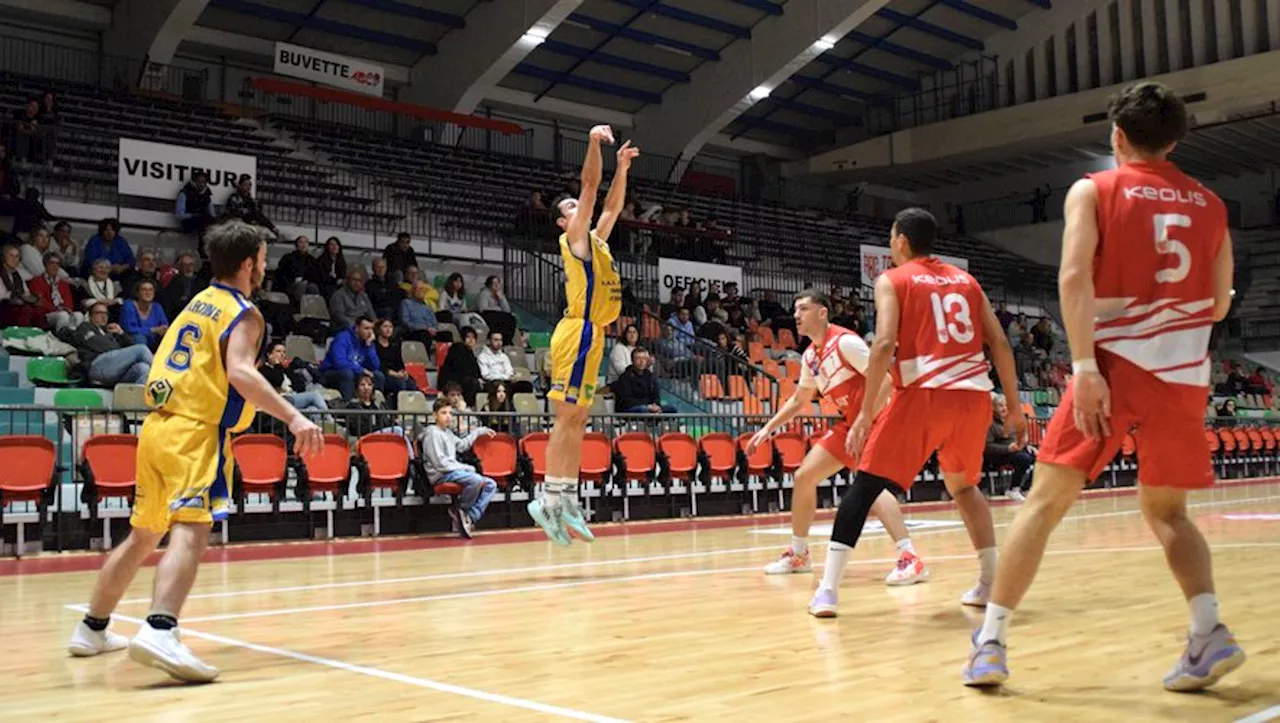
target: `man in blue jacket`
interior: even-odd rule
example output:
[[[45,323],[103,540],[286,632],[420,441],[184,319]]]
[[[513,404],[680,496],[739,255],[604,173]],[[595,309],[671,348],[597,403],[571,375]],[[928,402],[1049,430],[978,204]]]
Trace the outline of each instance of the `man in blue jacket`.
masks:
[[[337,333],[333,338],[329,349],[320,366],[324,384],[341,392],[344,402],[354,398],[356,380],[365,373],[372,373],[376,390],[384,390],[386,379],[382,372],[379,358],[374,345],[374,323],[368,316],[360,316],[352,326]]]

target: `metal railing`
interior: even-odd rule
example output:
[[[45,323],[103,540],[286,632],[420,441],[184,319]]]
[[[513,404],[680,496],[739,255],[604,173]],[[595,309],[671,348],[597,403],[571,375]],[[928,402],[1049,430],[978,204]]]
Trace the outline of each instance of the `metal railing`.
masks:
[[[5,36],[0,46],[0,74],[12,76],[29,76],[59,82],[87,85],[114,92],[129,92],[136,91],[162,93],[197,102],[206,102],[207,71],[184,68],[169,64],[147,63],[144,59],[106,54],[98,51]]]

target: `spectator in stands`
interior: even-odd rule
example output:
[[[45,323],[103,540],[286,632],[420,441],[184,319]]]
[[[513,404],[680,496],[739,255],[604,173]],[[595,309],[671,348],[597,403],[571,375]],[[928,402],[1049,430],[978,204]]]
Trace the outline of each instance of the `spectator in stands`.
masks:
[[[665,323],[661,328],[662,338],[656,341],[654,345],[654,351],[658,360],[661,364],[666,376],[674,378],[689,378],[696,373],[698,363],[689,345],[677,341],[675,328]]]
[[[41,192],[36,187],[28,187],[22,199],[14,203],[11,211],[14,217],[12,228],[12,234],[28,234],[34,229],[56,219],[47,209],[41,201]]]
[[[168,318],[176,318],[177,314],[182,311],[195,294],[202,290],[204,286],[197,278],[197,260],[194,254],[185,251],[180,253],[176,261],[176,273],[163,288],[160,294],[160,303]]]
[[[398,303],[400,296],[397,285],[388,280],[388,268],[386,260],[380,257],[375,257],[371,262],[371,273],[365,284],[365,290],[379,317],[397,317]]]
[[[1255,394],[1270,395],[1272,392],[1272,384],[1265,375],[1263,367],[1259,366],[1255,368],[1254,373],[1248,377],[1249,392]]]
[[[23,326],[45,328],[45,316],[39,308],[39,299],[29,291],[19,271],[20,253],[17,247],[7,244],[3,249],[3,268],[0,268],[0,326]]]
[[[63,259],[63,268],[77,272],[81,267],[80,243],[71,235],[72,227],[67,221],[58,221],[54,227],[52,240]]]
[[[435,423],[425,429],[420,442],[423,454],[423,461],[428,480],[433,486],[445,483],[457,484],[463,488],[454,505],[448,511],[460,534],[467,539],[472,537],[474,525],[481,519],[497,489],[496,481],[478,473],[474,466],[460,462],[457,455],[470,449],[481,436],[491,437],[496,433],[485,427],[475,428],[464,437],[458,437],[451,429],[454,410],[446,399],[437,399],[433,406]]]
[[[105,258],[111,265],[110,276],[114,279],[119,279],[133,268],[136,263],[133,251],[127,239],[120,234],[121,226],[115,218],[107,218],[98,223],[98,233],[87,241],[83,254],[82,276],[89,277],[93,264],[99,259]]]
[[[686,293],[685,293],[683,306],[693,312],[703,305],[703,291],[701,287],[701,283],[695,280],[691,282]]]
[[[1014,345],[1014,355],[1019,379],[1026,379],[1028,375],[1034,377],[1039,367],[1040,357],[1034,342],[1034,338],[1030,332],[1024,332],[1016,341]],[[1028,387],[1034,387],[1034,384],[1029,384]]]
[[[1031,330],[1035,346],[1044,351],[1047,356],[1052,350],[1054,343],[1052,328],[1047,317],[1041,317]]]
[[[643,311],[643,307],[636,295],[632,284],[630,280],[624,280],[622,284],[622,308],[621,312],[623,316],[636,317],[640,317]]]
[[[690,310],[686,307],[681,307],[670,319],[669,317],[667,324],[672,327],[677,331],[675,338],[676,343],[683,345],[691,351],[695,336],[695,329],[691,319]]]
[[[226,215],[237,217],[248,223],[256,225],[270,229],[274,233],[279,233],[271,221],[262,211],[257,200],[252,197],[252,178],[247,174],[241,174],[238,178],[234,191],[229,195],[225,204],[225,211]]]
[[[474,327],[464,327],[459,330],[462,337],[461,343],[452,343],[438,372],[438,383],[443,391],[445,384],[452,382],[458,384],[464,399],[469,406],[474,406],[476,396],[480,387],[481,372],[476,354],[478,343],[478,336]]]
[[[510,359],[503,351],[503,335],[497,331],[490,331],[487,338],[489,343],[476,356],[480,371],[480,377],[483,382],[510,381],[514,375],[514,369]]]
[[[716,348],[722,353],[736,358],[745,363],[749,360],[749,355],[741,343],[740,338],[725,331],[721,331],[717,335],[715,339]]]
[[[89,309],[88,320],[80,324],[73,332],[71,343],[76,348],[81,367],[90,382],[102,386],[113,386],[119,383],[143,384],[147,379],[153,359],[152,352],[144,345],[134,343],[119,324],[109,322],[107,306],[101,303],[95,303]]]
[[[844,301],[833,301],[830,319],[831,324],[845,328],[856,333],[861,333],[861,331],[858,319],[854,317],[850,310],[850,305]]]
[[[328,299],[347,276],[347,265],[340,240],[335,236],[327,239],[323,250],[316,260],[316,264],[313,268],[314,276],[312,280],[319,286],[321,294]]]
[[[637,414],[654,413],[675,413],[676,409],[670,405],[665,405],[661,402],[659,386],[656,378],[651,371],[651,356],[647,349],[639,347],[633,351],[630,365],[618,379],[610,385],[616,400],[616,409],[623,413]]]
[[[1002,300],[997,304],[996,316],[1001,328],[1008,330],[1015,319],[1014,314],[1008,310],[1007,303]]]
[[[721,299],[719,295],[713,292],[708,294],[701,309],[704,318],[702,323],[715,322],[725,325],[728,323],[729,317],[728,312],[721,306]]]
[[[1024,498],[1024,484],[1029,484],[1028,473],[1035,464],[1035,455],[1031,450],[1020,445],[1015,436],[1007,427],[1008,404],[1006,398],[1000,394],[993,394],[993,422],[988,432],[985,453],[985,465],[989,468],[999,468],[1007,465],[1013,467],[1013,474],[1007,496],[1021,502]]]
[[[60,121],[60,116],[56,96],[53,90],[49,89],[44,91],[41,97],[41,103],[39,113],[39,119],[46,127],[57,125]]]
[[[1026,332],[1030,331],[1029,323],[1026,315],[1020,312],[1016,317],[1015,321],[1006,327],[1007,334],[1011,340],[1020,340]]]
[[[347,416],[348,432],[354,437],[360,437],[376,432],[395,434],[404,437],[409,450],[409,459],[414,459],[415,455],[411,435],[404,427],[397,424],[395,418],[389,414],[359,414]],[[346,404],[346,409],[376,412],[385,411],[388,407],[385,403],[377,401],[375,394],[376,381],[373,375],[367,372],[359,375],[355,385],[355,394]]]
[[[461,273],[454,272],[447,277],[438,301],[437,310],[441,312],[449,312],[451,321],[456,324],[461,324],[460,317],[465,308],[465,284]]]
[[[144,249],[138,253],[136,267],[128,271],[120,281],[126,297],[135,297],[138,284],[144,281],[149,281],[158,289],[160,285],[156,251],[149,249]]]
[[[487,412],[505,414],[513,414],[515,410],[512,394],[506,382],[494,382],[486,385],[487,399],[482,411]],[[498,432],[510,433],[515,437],[520,437],[520,427],[513,417],[507,416],[482,417],[483,424]]]
[[[362,375],[368,373],[373,377],[376,387],[380,373],[380,359],[374,347],[374,324],[371,318],[363,316],[357,319],[353,325],[340,331],[334,336],[321,364],[320,369],[324,385],[338,390],[345,401],[355,397],[356,380]]]
[[[365,292],[365,274],[362,268],[354,267],[347,272],[345,284],[333,292],[328,303],[329,313],[336,327],[346,327],[354,325],[356,320],[361,317],[373,318],[376,312],[370,298]]]
[[[384,248],[383,257],[387,263],[387,274],[394,284],[403,279],[405,268],[418,265],[416,253],[412,245],[410,233],[403,231],[397,234],[396,241]]]
[[[481,312],[492,311],[511,313],[511,307],[503,291],[502,279],[495,275],[486,278],[484,290],[480,294],[477,300],[477,311]]]
[[[302,411],[316,411],[324,413],[327,420],[332,421],[328,405],[322,394],[317,391],[307,391],[305,379],[291,373],[285,364],[287,351],[284,343],[277,341],[271,343],[267,354],[259,370],[276,391],[295,407]]]
[[[61,258],[58,253],[50,251],[44,254],[44,273],[32,279],[29,285],[30,292],[38,297],[40,310],[44,313],[48,328],[58,331],[67,327],[76,328],[86,320],[83,313],[75,309],[71,286],[61,268]]]
[[[606,383],[611,384],[621,376],[632,363],[632,355],[635,349],[639,347],[639,329],[632,323],[626,327],[621,337],[617,339],[610,353],[609,366],[606,373]]]
[[[1032,223],[1040,223],[1047,222],[1048,218],[1047,213],[1047,203],[1052,193],[1052,188],[1050,184],[1046,183],[1042,188],[1036,188],[1033,193],[1030,203],[1032,210]]]
[[[380,368],[386,379],[384,394],[390,395],[402,391],[418,391],[417,383],[407,373],[399,340],[394,340],[395,328],[391,319],[383,318],[376,321],[374,347],[379,359]]]
[[[201,239],[199,247],[203,258],[203,242],[202,237],[205,230],[214,220],[215,215],[208,175],[204,170],[196,170],[180,191],[175,202],[175,215],[182,230]]]
[[[676,313],[677,309],[684,307],[685,297],[685,292],[683,288],[675,285],[670,292],[670,300],[660,306],[659,314],[661,319],[669,319]]]
[[[14,112],[12,126],[12,142],[15,157],[33,163],[42,163],[45,159],[43,124],[40,119],[40,98],[36,96],[29,97],[23,107]]]
[[[44,256],[50,251],[51,238],[47,230],[39,227],[31,236],[30,242],[21,246],[21,264],[18,270],[26,282],[45,274]],[[62,278],[69,278],[68,274],[63,270]]]
[[[740,307],[742,299],[739,295],[740,291],[738,283],[730,281],[724,284],[723,288],[722,305],[726,310],[732,313],[733,309]]]
[[[472,411],[464,397],[462,386],[456,382],[450,382],[441,386],[441,395],[453,409],[456,415]],[[456,425],[457,431],[461,434],[467,434],[472,427],[471,419],[464,417],[459,417]]]
[[[309,253],[309,238],[303,234],[294,239],[295,250],[283,256],[280,260],[275,274],[274,289],[287,293],[296,304],[304,294],[320,294],[319,282],[320,272],[317,259]]]
[[[102,303],[108,308],[111,315],[118,317],[123,303],[121,296],[121,288],[118,282],[110,277],[112,266],[111,262],[106,258],[100,258],[90,264],[91,272],[86,281],[85,286],[88,292],[88,297],[83,302],[86,309],[90,308],[94,303]]]
[[[739,333],[743,333],[749,329],[749,324],[740,305],[736,305],[729,310],[728,319],[726,325]]]
[[[778,320],[783,319],[783,326],[785,326],[786,317],[790,316],[778,301],[776,292],[767,289],[763,294],[763,298],[758,306],[759,315],[761,322],[769,324],[775,329],[780,328]]]
[[[168,319],[160,305],[155,303],[156,293],[156,284],[148,279],[143,279],[134,288],[134,298],[124,301],[121,312],[121,325],[136,343],[147,345],[154,352],[168,327]]]
[[[1223,417],[1235,417],[1237,413],[1236,403],[1234,399],[1228,398],[1221,403],[1216,409],[1216,416]]]
[[[439,323],[434,312],[426,302],[426,294],[429,287],[425,282],[418,281],[414,286],[412,295],[402,300],[399,307],[399,319],[406,329],[405,338],[421,342],[429,347],[433,343]]]

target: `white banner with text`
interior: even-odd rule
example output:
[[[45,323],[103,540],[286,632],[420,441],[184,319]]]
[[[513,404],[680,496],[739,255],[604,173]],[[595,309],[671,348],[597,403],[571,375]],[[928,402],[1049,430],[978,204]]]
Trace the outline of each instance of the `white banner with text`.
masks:
[[[892,267],[891,250],[887,247],[865,245],[860,245],[860,252],[861,282],[863,286],[873,287],[878,276],[886,270]],[[935,254],[936,257],[943,261],[968,271],[968,259]]]
[[[235,186],[240,175],[246,174],[256,183],[256,157],[125,138],[119,140],[118,167],[118,192],[127,195],[174,200],[181,189],[197,170],[207,171],[215,203]]]
[[[383,67],[364,60],[317,50],[282,42],[275,42],[274,71],[278,74],[304,79],[347,90],[382,98],[386,71]]]
[[[687,290],[691,282],[696,281],[700,282],[704,296],[708,291],[723,295],[723,286],[730,282],[736,283],[741,290],[742,280],[742,271],[740,267],[707,263],[661,257],[657,260],[661,290],[660,299],[664,302],[669,299],[671,289],[678,286]]]

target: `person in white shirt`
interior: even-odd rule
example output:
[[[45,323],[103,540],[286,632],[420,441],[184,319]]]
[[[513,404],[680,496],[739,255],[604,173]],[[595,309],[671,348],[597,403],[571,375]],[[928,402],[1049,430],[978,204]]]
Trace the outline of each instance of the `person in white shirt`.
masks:
[[[503,338],[501,332],[491,331],[488,336],[488,345],[476,355],[482,378],[485,382],[500,381],[509,381],[514,375],[514,369],[510,359],[503,351]]]
[[[622,335],[615,343],[610,353],[609,365],[606,376],[607,382],[611,384],[621,376],[631,364],[632,354],[639,343],[639,332],[637,327],[633,324],[627,326]]]
[[[118,309],[124,302],[120,297],[121,289],[119,283],[110,278],[111,264],[107,258],[99,258],[92,266],[91,276],[86,281],[86,287],[89,293],[83,304],[86,311],[90,309],[94,303],[103,303],[118,314]]]
[[[47,229],[40,227],[31,232],[30,243],[21,246],[21,264],[19,272],[25,282],[45,275],[44,255],[51,249],[51,237]],[[60,266],[58,279],[66,280],[70,278],[69,274]]]

